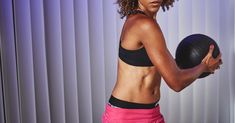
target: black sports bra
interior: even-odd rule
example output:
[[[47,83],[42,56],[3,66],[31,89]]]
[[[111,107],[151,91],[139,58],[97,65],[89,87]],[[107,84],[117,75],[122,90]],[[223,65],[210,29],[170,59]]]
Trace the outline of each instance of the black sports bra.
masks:
[[[125,49],[121,46],[121,42],[120,40],[119,49],[119,58],[126,63],[131,65],[138,66],[153,66],[153,65],[147,54],[147,53],[144,47],[141,48],[136,50],[129,50]]]
[[[121,42],[120,40],[119,47],[119,58],[126,63],[131,65],[138,66],[153,66],[153,65],[150,59],[149,58],[147,53],[144,47],[141,48],[136,50],[131,50],[125,49],[121,46]],[[131,14],[135,14],[140,13],[145,15],[145,13],[139,10],[135,10],[135,11],[129,13]]]

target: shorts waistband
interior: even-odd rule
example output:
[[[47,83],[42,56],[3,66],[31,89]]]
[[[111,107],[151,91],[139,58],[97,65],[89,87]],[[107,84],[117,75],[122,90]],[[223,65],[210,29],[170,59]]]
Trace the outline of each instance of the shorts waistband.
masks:
[[[109,104],[111,104],[111,106],[122,108],[131,109],[149,109],[154,108],[158,106],[158,101],[154,102],[155,103],[146,104],[131,102],[126,101],[118,99],[111,95],[110,99],[109,100]]]

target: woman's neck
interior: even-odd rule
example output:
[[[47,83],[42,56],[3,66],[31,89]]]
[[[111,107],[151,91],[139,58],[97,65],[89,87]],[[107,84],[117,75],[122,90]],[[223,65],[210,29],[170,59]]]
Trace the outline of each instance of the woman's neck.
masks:
[[[137,10],[143,11],[146,15],[154,19],[156,19],[157,12],[151,12],[147,10],[142,6],[140,5],[138,9]]]

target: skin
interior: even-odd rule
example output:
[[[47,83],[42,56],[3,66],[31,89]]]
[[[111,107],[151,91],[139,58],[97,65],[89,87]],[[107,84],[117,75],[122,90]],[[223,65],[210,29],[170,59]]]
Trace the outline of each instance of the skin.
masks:
[[[161,4],[162,0],[159,0],[159,3],[153,3],[152,4],[153,0],[139,0],[139,10],[143,11],[148,15],[138,14],[128,16],[124,24],[121,35],[121,44],[125,49],[132,50],[141,49],[139,48],[145,47],[148,55],[154,66],[148,67],[141,67],[129,65],[124,62],[119,58],[118,61],[118,71],[117,80],[112,93],[113,96],[119,99],[131,102],[147,104],[155,102],[160,99],[160,90],[161,78],[163,78],[168,86],[175,91],[179,92],[192,83],[198,78],[201,73],[206,72],[214,72],[222,63],[221,54],[215,59],[211,56],[214,48],[212,44],[206,57],[202,60],[201,64],[193,68],[187,69],[180,69],[176,64],[174,59],[170,53],[166,45],[165,40],[159,25],[156,20],[156,16]]]

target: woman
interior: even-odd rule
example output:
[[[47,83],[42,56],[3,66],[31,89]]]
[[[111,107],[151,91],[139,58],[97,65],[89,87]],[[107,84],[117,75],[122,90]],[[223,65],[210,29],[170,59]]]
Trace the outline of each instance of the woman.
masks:
[[[124,24],[120,38],[117,80],[102,118],[103,123],[164,123],[164,119],[160,112],[160,108],[158,104],[160,97],[160,92],[161,76],[170,88],[177,92],[178,92],[188,86],[204,72],[214,72],[222,64],[221,53],[215,60],[212,56],[214,46],[212,44],[207,55],[202,61],[201,64],[193,68],[187,69],[179,69],[174,59],[167,48],[162,32],[156,20],[157,13],[160,7],[169,9],[169,6],[173,5],[174,0],[116,0],[120,8],[119,12],[124,18],[126,15],[126,20]]]

